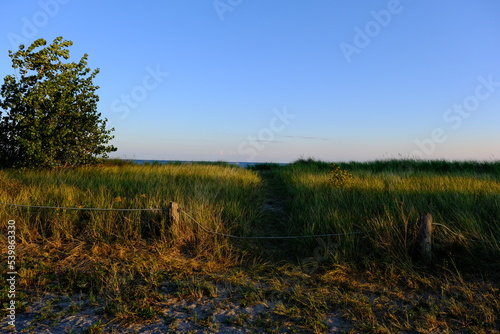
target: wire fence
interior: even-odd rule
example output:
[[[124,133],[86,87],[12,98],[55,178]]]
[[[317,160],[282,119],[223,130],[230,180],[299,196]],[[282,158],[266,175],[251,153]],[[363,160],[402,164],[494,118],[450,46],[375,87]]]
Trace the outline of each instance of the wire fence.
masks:
[[[138,208],[140,209],[134,208],[96,208],[74,207],[52,206],[40,206],[26,205],[7,203],[1,203],[0,201],[0,205],[15,207],[33,208],[44,209],[67,210],[91,211],[165,211],[169,209],[163,208]]]
[[[230,238],[235,239],[290,239],[311,238],[330,237],[365,234],[366,232],[361,231],[341,233],[329,234],[304,235],[296,236],[239,236],[228,234],[212,231],[206,228],[190,215],[186,211],[181,210],[181,212],[191,219],[193,222],[205,232],[211,234]]]
[[[219,236],[235,239],[290,239],[313,238],[333,237],[353,235],[359,235],[369,233],[364,231],[359,231],[339,233],[320,234],[308,235],[282,236],[240,236],[213,231],[208,229],[196,220],[192,215],[181,209],[178,210],[193,221],[200,229],[206,233]],[[119,211],[123,212],[128,211],[169,211],[169,208],[95,208],[54,206],[26,205],[0,202],[0,205],[13,207],[32,208],[42,209],[63,210],[93,211]],[[390,227],[389,228],[403,227],[405,224]]]
[[[369,233],[368,231],[358,231],[339,233],[318,234],[308,235],[280,236],[240,236],[213,231],[207,228],[200,223],[191,215],[187,212],[181,209],[178,210],[191,220],[203,231],[209,234],[235,239],[239,239],[256,240],[260,239],[264,240],[279,239],[298,239],[315,238],[338,237],[354,235],[361,235]],[[113,211],[122,212],[157,211],[168,212],[170,208],[99,208],[77,207],[29,205],[6,203],[0,202],[0,205],[15,207],[43,209],[62,210],[93,211]],[[442,227],[457,237],[473,242],[492,243],[500,244],[500,241],[495,239],[487,240],[476,240],[467,238],[461,234],[454,231],[446,225],[438,223],[432,223],[432,225]],[[391,226],[384,229],[393,229],[417,224],[415,223],[409,223],[407,224],[403,224]]]

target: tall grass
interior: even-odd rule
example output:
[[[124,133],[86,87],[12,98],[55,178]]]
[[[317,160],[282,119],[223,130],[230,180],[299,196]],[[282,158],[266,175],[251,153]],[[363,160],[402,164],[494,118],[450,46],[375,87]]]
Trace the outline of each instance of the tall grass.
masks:
[[[119,166],[109,166],[53,171],[43,170],[27,171],[5,170],[0,172],[0,202],[37,206],[79,207],[90,208],[153,208],[166,209],[170,201],[177,202],[182,210],[188,213],[206,228],[225,233],[249,234],[254,222],[260,218],[261,180],[255,172],[226,165],[190,164],[176,164],[141,166],[123,164]],[[124,212],[106,211],[81,211],[3,207],[0,213],[0,218],[4,221],[11,219],[16,220],[19,238],[28,242],[36,242],[46,240],[68,241],[77,239],[95,242],[122,243],[159,240],[195,253],[224,258],[230,246],[226,240],[204,233],[188,216],[181,214],[178,226],[170,226],[165,211]]]
[[[300,241],[296,247],[304,254],[322,245],[325,251],[340,261],[365,261],[375,256],[405,261],[411,259],[417,232],[416,223],[421,213],[431,212],[435,222],[445,226],[435,226],[436,251],[452,251],[473,261],[487,261],[498,257],[499,245],[493,240],[500,240],[500,163],[455,162],[457,163],[406,161],[380,161],[368,163],[355,163],[341,164],[342,168],[351,172],[355,177],[341,188],[328,183],[331,166],[323,162],[311,160],[302,160],[277,170],[284,188],[289,216],[288,235],[343,233],[347,236],[332,237],[327,241],[310,240]],[[358,235],[351,232],[363,232]]]
[[[287,166],[265,165],[248,170],[227,164],[195,164],[137,165],[122,163],[70,170],[6,170],[0,171],[0,202],[28,205],[44,205],[62,207],[108,208],[151,208],[166,209],[169,201],[178,202],[181,208],[204,227],[213,231],[244,236],[277,235],[346,234],[327,238],[298,239],[295,245],[299,255],[325,254],[339,261],[364,261],[375,256],[405,261],[411,258],[417,232],[416,223],[421,213],[430,212],[436,223],[447,226],[435,226],[436,251],[453,249],[473,262],[498,255],[500,234],[500,163],[425,161],[378,161],[366,163],[341,163],[341,168],[352,173],[353,179],[341,186],[329,183],[331,164],[310,159],[300,160]],[[214,259],[227,259],[236,248],[233,240],[206,233],[187,215],[181,213],[179,225],[171,226],[165,211],[127,212],[101,211],[80,211],[11,207],[1,207],[0,219],[17,221],[18,238],[27,242],[80,240],[106,243],[161,242],[197,256],[208,256]],[[280,196],[285,210],[266,211],[266,196]],[[2,238],[7,228],[2,225]],[[261,175],[268,175],[267,184]],[[283,217],[275,217],[281,211]]]
[[[331,184],[331,164],[310,159],[283,166],[271,164],[244,169],[226,164],[156,164],[139,166],[119,161],[96,167],[67,170],[0,170],[0,202],[27,205],[96,208],[166,208],[170,201],[178,202],[181,208],[208,230],[245,236],[276,235],[289,236],[338,233],[346,235],[308,239],[249,241],[245,243],[207,233],[182,212],[178,224],[170,224],[165,211],[125,212],[103,211],[80,211],[0,206],[0,221],[16,220],[16,266],[19,291],[51,291],[60,295],[84,293],[93,304],[102,306],[103,317],[114,320],[139,321],[164,314],[165,298],[219,298],[221,308],[250,302],[274,306],[258,320],[280,317],[277,323],[267,329],[274,330],[298,319],[307,327],[320,332],[332,309],[338,310],[361,331],[396,332],[418,328],[439,328],[445,331],[459,331],[475,323],[478,332],[498,328],[498,285],[484,286],[462,274],[480,269],[485,278],[497,275],[500,268],[500,163],[396,161],[337,164],[345,172]],[[416,269],[413,254],[419,214],[431,212],[436,223],[433,247],[438,275]],[[20,311],[33,302],[20,293],[16,302]],[[6,245],[7,226],[0,224],[0,243]],[[8,305],[7,288],[0,290],[0,304]],[[300,257],[300,267],[282,260],[291,256]],[[278,261],[256,261],[262,254]],[[241,257],[253,251],[258,257]],[[361,271],[369,275],[357,277]]]

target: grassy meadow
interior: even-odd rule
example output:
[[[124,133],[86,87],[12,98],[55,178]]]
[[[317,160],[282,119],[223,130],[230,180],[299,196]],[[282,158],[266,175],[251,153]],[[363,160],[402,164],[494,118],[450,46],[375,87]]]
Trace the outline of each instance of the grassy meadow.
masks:
[[[336,261],[341,262],[346,259],[362,262],[368,257],[411,263],[412,250],[418,233],[417,224],[420,214],[431,213],[436,224],[434,236],[437,250],[458,252],[452,258],[463,263],[468,259],[476,266],[478,261],[496,261],[500,244],[491,241],[500,239],[500,172],[498,164],[490,164],[396,161],[340,164],[339,168],[351,174],[350,178],[336,185],[331,182],[335,175],[330,164],[309,160],[302,160],[277,171],[287,197],[286,210],[288,214],[287,234],[296,235],[363,232],[364,233],[330,238],[325,243],[331,248],[326,250]],[[317,240],[306,239],[300,247],[317,248]]]
[[[260,216],[259,205],[261,198],[261,180],[256,173],[227,165],[221,166],[205,164],[193,165],[174,164],[141,166],[127,164],[119,166],[107,166],[83,168],[74,170],[10,171],[0,171],[0,202],[27,205],[83,208],[136,209],[161,209],[157,211],[95,211],[61,210],[15,207],[1,211],[2,219],[14,219],[18,223],[19,237],[29,243],[46,241],[57,242],[78,241],[128,244],[130,242],[158,242],[177,245],[191,243],[193,255],[199,256],[205,251],[212,256],[224,256],[219,252],[226,248],[226,240],[213,240],[211,236],[200,233],[192,220],[184,216],[177,226],[169,226],[167,211],[169,202],[174,201],[184,210],[206,227],[217,232],[246,233]]]
[[[170,298],[201,300],[205,298],[217,299],[223,292],[242,305],[266,305],[268,312],[254,318],[243,315],[227,320],[240,326],[277,332],[323,332],[328,330],[327,319],[333,309],[345,321],[346,331],[388,333],[415,330],[423,332],[449,331],[498,332],[500,324],[499,272],[500,268],[500,162],[461,162],[396,160],[338,164],[336,169],[329,163],[309,159],[282,166],[272,164],[258,165],[246,169],[223,163],[145,165],[111,162],[95,167],[54,170],[0,170],[0,202],[24,205],[86,208],[161,209],[156,211],[86,211],[0,206],[0,221],[16,220],[20,302],[26,309],[34,295],[49,291],[64,295],[82,293],[96,305],[102,306],[103,321],[140,322],[161,318],[161,303]],[[434,217],[433,262],[425,265],[415,255],[418,217],[427,211]],[[306,236],[322,234],[346,234],[336,236],[282,239],[234,239],[205,232],[193,219],[210,231],[244,237],[273,236]],[[193,314],[194,325],[216,331],[218,325],[211,318]],[[177,202],[182,211],[176,225],[170,222],[166,211],[169,201]],[[6,245],[7,226],[2,223],[0,241]],[[176,320],[167,319],[174,329]],[[1,301],[8,301],[4,290]]]

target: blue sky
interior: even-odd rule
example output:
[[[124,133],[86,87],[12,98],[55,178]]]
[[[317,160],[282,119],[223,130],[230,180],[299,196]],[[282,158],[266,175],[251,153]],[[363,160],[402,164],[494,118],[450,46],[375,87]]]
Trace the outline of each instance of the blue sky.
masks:
[[[500,159],[500,4],[495,0],[443,0],[334,1],[236,0],[118,1],[42,0],[38,1],[10,1],[1,5],[0,18],[0,77],[13,73],[7,52],[42,37],[51,42],[57,35],[73,41],[72,60],[77,61],[85,53],[89,53],[89,67],[101,69],[95,83],[99,85],[99,110],[108,120],[108,126],[115,128],[113,144],[119,148],[114,157],[138,159],[252,161],[290,162],[300,157],[312,157],[330,161],[367,160],[404,157],[421,157],[427,159]]]

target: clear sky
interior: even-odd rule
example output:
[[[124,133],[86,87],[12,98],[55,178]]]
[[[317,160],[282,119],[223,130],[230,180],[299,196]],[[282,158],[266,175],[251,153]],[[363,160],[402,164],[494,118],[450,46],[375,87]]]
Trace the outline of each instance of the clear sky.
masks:
[[[42,37],[50,42],[59,35],[74,42],[71,52],[72,60],[77,61],[85,53],[89,53],[89,66],[101,70],[97,78],[100,112],[116,130],[113,143],[118,149],[114,157],[137,159],[250,161],[289,162],[303,156],[331,161],[366,160],[405,157],[422,157],[428,159],[500,159],[500,2],[496,0],[382,0],[328,0],[306,1],[278,0],[148,0],[141,1],[50,0],[2,1],[0,13],[0,77],[13,73],[8,52]]]

